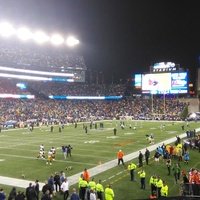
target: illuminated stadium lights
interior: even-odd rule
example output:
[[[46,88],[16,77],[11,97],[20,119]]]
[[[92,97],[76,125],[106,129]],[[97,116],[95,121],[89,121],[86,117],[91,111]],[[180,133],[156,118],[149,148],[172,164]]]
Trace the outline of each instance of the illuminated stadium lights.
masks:
[[[71,100],[75,99],[80,100],[86,100],[84,99],[91,100],[95,100],[93,99],[98,100],[102,100],[106,98],[103,96],[66,96],[66,99],[71,99]]]
[[[15,28],[10,23],[6,22],[0,22],[0,36],[7,38],[13,35],[14,35],[20,39],[21,40],[25,41],[31,39],[29,40],[34,40],[36,43],[41,44],[48,42],[52,42],[50,43],[56,46],[64,44],[64,43],[71,47],[73,47],[79,44],[79,40],[72,36],[69,36],[66,40],[59,34],[53,34],[51,37],[44,32],[40,30],[38,31],[31,32],[27,27]]]
[[[60,99],[75,100],[118,100],[122,99],[123,96],[64,96],[50,95],[49,98],[52,99]]]
[[[26,84],[24,83],[17,83],[16,86],[22,90],[27,88]]]
[[[15,34],[15,31],[13,27],[10,23],[6,22],[1,22],[0,25],[0,35],[3,37],[9,37]]]
[[[58,82],[74,82],[74,79],[70,79],[64,78],[54,77],[56,78],[51,78],[51,81]]]
[[[32,74],[45,75],[55,76],[66,77],[74,77],[74,74],[72,73],[58,73],[54,72],[40,71],[32,70],[20,69],[16,68],[4,67],[0,66],[0,71],[4,71],[19,72]]]
[[[42,44],[49,41],[50,39],[48,35],[42,31],[38,31],[34,33],[33,38],[34,39],[36,43],[41,44]]]
[[[74,82],[74,79],[67,79],[67,82]]]
[[[69,36],[66,41],[66,44],[71,47],[75,46],[79,44],[79,40],[72,36]]]
[[[21,79],[26,80],[41,81],[51,81],[66,82],[74,82],[74,79],[60,78],[54,78],[50,77],[52,78],[46,77],[31,76],[27,75],[18,75],[12,74],[0,73],[0,77],[8,78]]]
[[[51,39],[50,39],[52,44],[55,45],[60,45],[64,43],[64,39],[61,35],[57,34],[53,34],[55,35],[52,35]]]
[[[32,39],[33,35],[31,31],[27,28],[26,27],[22,27],[17,30],[17,34],[18,38],[25,41],[31,39]]]
[[[8,98],[23,99],[33,99],[36,97],[33,95],[25,95],[21,94],[23,95],[13,94],[0,94],[0,98]]]
[[[42,81],[51,81],[52,79],[51,78],[43,77],[32,76],[24,75],[16,75],[12,74],[0,73],[0,77],[10,78],[19,79],[27,80]]]

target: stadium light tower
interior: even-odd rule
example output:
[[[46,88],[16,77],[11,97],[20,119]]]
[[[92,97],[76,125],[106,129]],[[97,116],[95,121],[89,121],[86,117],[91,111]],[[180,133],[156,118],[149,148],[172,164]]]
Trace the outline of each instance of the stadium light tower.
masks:
[[[71,47],[73,47],[79,44],[79,40],[72,36],[69,36],[66,41],[66,44]]]
[[[17,34],[18,38],[24,41],[31,39],[32,39],[33,35],[31,31],[27,28],[26,27],[22,27],[17,30]]]
[[[152,115],[153,117],[154,109],[154,103],[153,100],[154,102],[153,93],[151,93],[151,94],[151,109]]]
[[[51,43],[54,45],[60,45],[64,43],[64,38],[59,34],[55,34],[53,35],[52,35],[51,39]]]
[[[164,91],[163,96],[163,102],[164,106],[163,104],[164,108],[164,116],[166,113],[166,101],[165,97],[166,93]]]
[[[12,25],[13,24],[11,24],[7,22],[1,22],[0,25],[0,34],[2,37],[6,37],[7,38],[15,34],[15,30]]]
[[[14,35],[14,36],[23,41],[32,40],[39,44],[43,44],[49,42],[54,45],[57,46],[59,46],[65,44],[70,47],[73,47],[79,44],[80,43],[78,39],[73,36],[72,35],[66,38],[66,41],[65,38],[63,36],[57,33],[52,35],[51,36],[40,30],[36,31],[32,31],[28,28],[24,26],[15,29],[13,26],[13,25],[6,21],[0,21],[0,36],[7,38]]]

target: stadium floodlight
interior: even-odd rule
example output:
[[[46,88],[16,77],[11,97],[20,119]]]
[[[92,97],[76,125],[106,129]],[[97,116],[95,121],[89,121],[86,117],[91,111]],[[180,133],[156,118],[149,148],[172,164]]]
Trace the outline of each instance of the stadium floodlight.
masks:
[[[60,45],[64,43],[64,38],[59,34],[55,34],[53,35],[52,35],[51,39],[51,43],[54,45]]]
[[[36,97],[33,95],[27,95],[21,94],[23,95],[14,94],[10,94],[4,93],[6,94],[0,94],[0,98],[12,98],[19,99],[24,98],[29,99],[33,99]]]
[[[33,38],[35,41],[36,42],[40,44],[42,44],[49,41],[50,38],[49,37],[45,32],[41,31],[38,31],[34,33]]]
[[[0,77],[10,78],[17,79],[31,80],[38,81],[52,81],[52,78],[44,77],[33,76],[23,75],[9,74],[4,73],[0,73]]]
[[[15,34],[15,30],[12,25],[13,24],[11,24],[7,22],[1,22],[0,25],[0,35],[3,37],[9,37]]]
[[[66,44],[71,47],[75,46],[79,44],[79,40],[72,36],[69,36],[66,41]]]
[[[74,77],[74,74],[72,73],[62,73],[56,72],[40,71],[32,70],[22,69],[16,68],[6,67],[0,66],[0,71],[18,72],[23,73],[33,74],[42,75],[51,76],[66,77]]]
[[[25,27],[22,27],[17,30],[17,34],[18,38],[24,41],[31,39],[33,34],[32,33],[29,29]]]
[[[74,82],[74,79],[67,79],[67,82]]]
[[[74,100],[72,99],[83,100],[87,99],[90,100],[104,100],[105,98],[105,96],[66,96],[66,99],[70,99]]]

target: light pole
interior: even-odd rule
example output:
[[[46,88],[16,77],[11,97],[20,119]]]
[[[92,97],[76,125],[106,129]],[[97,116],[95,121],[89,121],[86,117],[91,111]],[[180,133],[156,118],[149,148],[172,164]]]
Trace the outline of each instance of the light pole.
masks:
[[[153,109],[154,111],[153,107],[154,106],[153,99],[153,92],[151,92],[151,105],[152,117],[153,115]]]
[[[165,91],[163,94],[164,107],[164,116],[166,113],[166,108],[165,95]]]

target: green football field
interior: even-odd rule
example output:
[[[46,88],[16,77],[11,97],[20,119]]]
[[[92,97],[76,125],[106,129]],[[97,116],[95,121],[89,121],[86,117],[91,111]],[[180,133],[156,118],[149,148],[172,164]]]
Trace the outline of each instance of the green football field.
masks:
[[[66,125],[60,134],[57,126],[54,127],[54,131],[50,133],[50,127],[34,128],[33,133],[26,129],[12,129],[0,132],[0,175],[16,178],[22,178],[23,174],[26,180],[32,180],[39,179],[40,182],[44,182],[52,174],[56,172],[65,171],[66,175],[69,176],[83,171],[84,168],[91,168],[116,158],[117,150],[122,149],[127,154],[140,150],[142,148],[150,146],[146,139],[146,134],[153,134],[155,138],[155,143],[157,143],[180,134],[184,132],[180,126],[185,125],[185,130],[192,130],[200,127],[200,123],[190,122],[188,128],[185,122],[175,122],[129,121],[125,121],[125,129],[120,129],[120,121],[113,121],[104,121],[104,128],[100,129],[98,124],[98,129],[90,128],[89,123],[87,124],[88,128],[88,133],[86,134],[81,123],[75,129],[74,125]],[[147,198],[150,193],[150,189],[148,185],[146,190],[141,192],[140,187],[139,179],[134,183],[129,181],[129,175],[126,169],[122,166],[119,166],[95,176],[95,180],[102,179],[105,187],[107,183],[112,183],[116,198],[114,200]],[[169,186],[170,195],[176,195],[179,191],[179,186],[174,183],[173,176],[166,176],[167,170],[164,163],[161,162],[159,165],[155,165],[152,161],[149,166],[145,166],[145,170],[147,175],[147,183],[151,174],[156,173],[166,180]],[[48,151],[53,145],[56,149],[56,159],[51,166],[46,164],[46,161],[36,158],[39,152],[39,145],[44,144],[46,155]],[[61,145],[70,145],[73,147],[72,152],[72,157],[70,157],[65,160],[61,149]],[[187,169],[192,166],[200,168],[200,165],[197,152],[191,152],[192,161],[189,166],[181,165]],[[115,137],[112,130],[115,126],[117,129],[117,134]],[[71,170],[65,170],[67,166],[72,166]],[[136,131],[132,128],[136,126]],[[129,128],[131,124],[132,129]],[[60,198],[58,196],[54,198]]]

